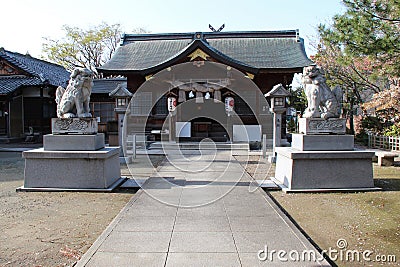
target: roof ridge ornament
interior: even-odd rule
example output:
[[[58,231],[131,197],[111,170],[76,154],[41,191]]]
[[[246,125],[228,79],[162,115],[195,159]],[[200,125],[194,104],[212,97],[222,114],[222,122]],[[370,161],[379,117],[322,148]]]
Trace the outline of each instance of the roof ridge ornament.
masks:
[[[209,25],[209,29],[213,32],[220,32],[224,29],[225,25],[226,24],[222,24],[217,31],[210,23]]]
[[[296,31],[296,41],[299,42],[300,42],[299,29],[294,30]]]
[[[207,58],[210,57],[209,55],[199,48],[196,49],[196,50],[189,55],[187,56],[190,57],[190,61],[192,61],[197,58],[199,57],[200,58],[206,61],[207,61]]]

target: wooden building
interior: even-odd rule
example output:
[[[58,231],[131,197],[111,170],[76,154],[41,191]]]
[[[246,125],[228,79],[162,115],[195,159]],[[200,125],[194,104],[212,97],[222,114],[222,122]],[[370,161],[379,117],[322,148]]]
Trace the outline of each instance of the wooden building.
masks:
[[[109,62],[97,70],[105,75],[122,75],[127,77],[127,87],[133,94],[150,78],[179,64],[190,62],[199,67],[206,62],[213,62],[218,63],[240,72],[245,77],[249,79],[256,89],[250,89],[243,87],[243,92],[258,103],[260,97],[271,90],[273,86],[280,83],[286,86],[290,84],[295,73],[302,72],[302,68],[314,63],[306,56],[303,40],[295,29],[287,31],[214,32],[177,33],[157,34],[127,34],[123,36],[121,45]],[[263,133],[267,134],[270,140],[272,136],[272,117],[267,107],[262,111],[251,107],[239,92],[232,92],[229,87],[219,83],[222,88],[220,92],[188,90],[182,93],[182,87],[174,86],[168,89],[168,93],[160,95],[156,92],[147,92],[143,94],[134,96],[135,104],[131,106],[131,115],[138,119],[142,116],[146,123],[145,132],[149,133],[162,130],[169,113],[167,102],[168,96],[175,95],[178,99],[178,106],[188,99],[193,98],[193,93],[198,93],[206,100],[192,103],[194,108],[199,111],[196,117],[186,118],[184,111],[180,111],[175,114],[169,130],[173,131],[179,123],[190,122],[189,140],[200,140],[206,136],[217,141],[225,141],[232,139],[229,134],[234,126],[224,122],[230,120],[223,109],[216,109],[222,116],[220,121],[209,118],[205,111],[214,106],[209,99],[217,99],[223,102],[229,97],[233,98],[235,111],[245,125],[260,125]],[[211,83],[207,80],[198,81],[193,77],[189,83],[208,88]],[[265,120],[261,122],[254,119],[261,114]],[[141,108],[150,112],[141,112]],[[176,137],[173,133],[172,140]]]
[[[90,108],[92,115],[98,119],[99,132],[105,133],[108,139],[108,132],[118,132],[117,128],[117,117],[115,111],[115,99],[109,96],[110,93],[120,86],[126,89],[127,85],[127,81],[126,78],[116,77],[111,78],[103,79],[93,79],[93,85],[90,104]]]
[[[51,132],[50,125],[51,118],[56,116],[55,90],[59,86],[66,87],[68,82],[70,73],[61,66],[32,57],[28,54],[25,55],[18,53],[8,51],[0,47],[0,139],[7,141],[24,138],[27,133],[32,132],[42,134]]]

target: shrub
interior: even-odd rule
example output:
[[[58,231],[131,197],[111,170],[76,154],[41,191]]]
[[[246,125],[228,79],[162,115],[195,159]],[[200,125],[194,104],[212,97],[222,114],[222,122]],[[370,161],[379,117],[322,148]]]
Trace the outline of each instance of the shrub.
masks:
[[[391,126],[385,129],[383,133],[384,133],[385,136],[400,136],[400,123],[398,124],[394,124]]]
[[[362,119],[361,126],[364,131],[381,132],[384,128],[384,123],[380,117],[368,116],[366,116]]]

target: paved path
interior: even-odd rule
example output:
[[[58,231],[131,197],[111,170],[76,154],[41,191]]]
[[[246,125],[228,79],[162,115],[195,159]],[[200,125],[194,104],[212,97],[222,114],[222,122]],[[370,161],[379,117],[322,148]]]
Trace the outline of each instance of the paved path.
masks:
[[[92,246],[76,266],[235,266],[331,266],[325,262],[281,262],[274,253],[273,260],[259,261],[257,254],[267,246],[269,251],[276,250],[284,250],[288,253],[294,249],[300,254],[305,250],[315,250],[309,242],[277,207],[265,192],[250,183],[251,178],[244,170],[238,161],[227,152],[210,153],[201,156],[196,152],[189,153],[188,155],[172,155],[158,168],[158,174],[148,180]]]

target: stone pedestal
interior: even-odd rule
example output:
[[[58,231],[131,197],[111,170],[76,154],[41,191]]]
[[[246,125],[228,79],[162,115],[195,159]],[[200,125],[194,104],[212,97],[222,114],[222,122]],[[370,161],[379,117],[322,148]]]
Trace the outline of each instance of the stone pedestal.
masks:
[[[292,134],[292,148],[302,151],[350,151],[354,150],[354,135],[312,135],[296,134]]]
[[[346,119],[338,118],[331,118],[326,120],[321,118],[300,118],[299,121],[299,132],[303,134],[309,135],[310,134],[345,134],[346,132]]]
[[[281,147],[276,149],[277,156],[275,176],[275,181],[285,192],[308,191],[343,191],[347,190],[354,191],[377,190],[374,186],[373,177],[372,158],[375,152],[360,151],[354,150],[354,137],[351,135],[314,135],[294,134],[292,137],[292,147]]]
[[[97,119],[95,118],[52,118],[51,122],[52,128],[52,133],[55,134],[96,134],[98,131],[98,126]]]
[[[277,159],[275,175],[276,182],[281,186],[283,190],[289,192],[302,191],[356,190],[373,190],[374,189],[372,162],[373,152],[357,151],[300,151],[295,148],[277,148]]]
[[[44,150],[49,151],[93,151],[101,149],[105,147],[105,137],[103,133],[99,133],[92,135],[62,135],[48,134],[43,137]]]
[[[46,151],[42,148],[23,152],[23,156],[25,159],[25,172],[24,187],[20,188],[25,191],[42,190],[50,191],[57,190],[68,190],[72,189],[86,191],[106,191],[111,190],[117,186],[120,181],[119,147],[113,147],[111,148],[104,148],[94,151]]]
[[[93,119],[87,119],[75,118],[73,119],[52,119],[53,134],[45,135],[43,140],[44,144],[43,148],[22,152],[25,159],[24,186],[16,190],[20,191],[63,191],[67,190],[76,191],[111,191],[124,181],[120,175],[119,147],[109,147],[105,148],[104,139],[104,134],[97,134],[97,121]]]

